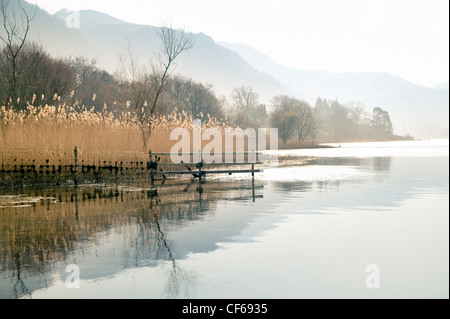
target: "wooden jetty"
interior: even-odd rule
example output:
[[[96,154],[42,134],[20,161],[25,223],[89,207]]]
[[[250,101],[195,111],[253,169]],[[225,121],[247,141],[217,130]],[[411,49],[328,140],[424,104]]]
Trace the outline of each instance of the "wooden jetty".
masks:
[[[253,179],[256,173],[264,172],[262,169],[257,169],[255,165],[262,165],[263,163],[254,161],[226,163],[203,163],[202,161],[198,163],[159,163],[160,157],[168,157],[172,155],[169,153],[153,153],[149,150],[150,163],[155,163],[151,168],[151,180],[154,181],[156,176],[161,175],[165,180],[167,175],[191,175],[195,178],[199,178],[200,180],[207,175],[216,174],[226,174],[228,175],[250,173]],[[254,160],[260,154],[255,152],[233,152],[231,153],[220,153],[219,155],[223,156],[230,155],[234,156],[241,155],[247,156],[249,160],[251,156]],[[199,153],[189,153],[183,155],[196,156],[201,159],[203,154]],[[229,169],[234,166],[235,167],[243,167],[250,166],[249,168]],[[163,170],[162,167],[171,169],[169,170]],[[180,170],[175,168],[182,168],[187,170]]]

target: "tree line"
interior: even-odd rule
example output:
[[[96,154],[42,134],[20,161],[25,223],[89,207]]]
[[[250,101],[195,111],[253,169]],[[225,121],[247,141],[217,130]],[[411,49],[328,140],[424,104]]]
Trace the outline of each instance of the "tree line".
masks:
[[[233,90],[231,97],[231,122],[242,127],[271,127],[278,128],[280,138],[285,145],[290,141],[295,140],[301,145],[310,144],[314,145],[318,142],[336,142],[370,140],[385,140],[397,138],[393,133],[393,126],[388,112],[379,107],[373,108],[372,112],[368,112],[362,103],[354,102],[343,104],[336,99],[330,100],[318,98],[313,106],[306,101],[287,95],[279,95],[272,98],[268,106],[259,103],[258,94],[250,87],[240,87]],[[270,107],[271,111],[267,112]]]

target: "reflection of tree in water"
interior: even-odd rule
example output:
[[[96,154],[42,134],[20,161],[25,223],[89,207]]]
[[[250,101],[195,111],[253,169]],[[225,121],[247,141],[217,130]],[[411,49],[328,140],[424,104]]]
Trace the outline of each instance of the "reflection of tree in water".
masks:
[[[330,157],[328,158],[317,158],[309,162],[313,165],[338,166],[348,166],[355,167],[372,168],[379,171],[390,171],[391,167],[391,163],[392,159],[389,157],[373,157],[363,158],[347,157],[349,158],[341,157]]]
[[[285,183],[287,182],[280,182],[274,181],[276,182],[272,182],[272,183],[276,188],[277,189],[287,193],[294,192],[309,192],[312,188],[314,184],[310,182],[300,181]]]
[[[134,248],[134,256],[130,256],[130,251],[124,251],[126,260],[134,259],[134,263],[133,267],[139,267],[148,263],[152,264],[158,261],[166,261],[170,262],[170,269],[166,286],[165,291],[168,298],[185,297],[189,297],[195,284],[196,277],[194,273],[182,269],[177,261],[173,248],[174,243],[167,238],[167,233],[183,226],[186,221],[199,219],[202,215],[207,213],[211,208],[208,203],[203,209],[199,203],[195,202],[179,204],[176,208],[172,206],[164,206],[160,199],[157,198],[150,201],[150,208],[141,210],[136,217],[136,234],[131,234],[132,238],[131,248]],[[132,265],[127,263],[128,267]]]
[[[192,295],[192,291],[196,284],[196,275],[183,269],[173,260],[173,264],[170,272],[168,281],[165,288],[166,292],[168,298],[174,298],[179,297],[190,298]]]
[[[159,248],[164,249],[167,253],[169,259],[172,263],[169,276],[168,281],[165,288],[167,296],[170,298],[182,297],[189,298],[191,295],[191,291],[195,285],[196,278],[194,274],[183,269],[178,265],[175,259],[171,250],[170,245],[168,241],[164,232],[162,231],[158,216],[156,213],[152,213],[153,221],[156,228],[158,232],[158,237]]]
[[[16,271],[17,273],[16,278],[16,282],[13,287],[14,295],[15,293],[15,298],[19,298],[23,296],[27,296],[31,298],[31,293],[26,286],[22,278],[22,272],[20,262],[21,257],[19,252],[15,254],[16,268],[17,266]]]
[[[392,158],[388,157],[376,157],[378,158],[374,158],[374,168],[375,170],[389,172],[391,168],[391,166]]]

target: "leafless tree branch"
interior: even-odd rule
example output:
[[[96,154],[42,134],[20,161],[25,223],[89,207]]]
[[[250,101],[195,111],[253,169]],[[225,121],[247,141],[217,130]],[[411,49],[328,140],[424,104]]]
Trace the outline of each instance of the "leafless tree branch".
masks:
[[[10,65],[9,84],[9,96],[7,101],[5,101],[5,105],[8,105],[11,100],[13,104],[16,97],[17,89],[17,63],[18,57],[26,42],[31,26],[31,22],[35,19],[37,11],[37,5],[34,12],[31,16],[23,6],[20,0],[17,0],[18,8],[10,8],[11,0],[0,0],[0,16],[2,28],[0,30],[0,40],[5,44],[8,54],[7,60]],[[20,16],[21,23],[19,25],[17,15]]]
[[[150,114],[154,114],[159,98],[163,91],[167,80],[171,74],[170,70],[173,65],[174,67],[175,61],[179,55],[193,48],[193,40],[190,34],[183,30],[176,30],[169,26],[159,28],[158,36],[162,42],[161,55],[163,56],[158,59],[159,65],[154,69],[154,73],[158,75],[157,79],[157,85],[156,94],[150,110]]]

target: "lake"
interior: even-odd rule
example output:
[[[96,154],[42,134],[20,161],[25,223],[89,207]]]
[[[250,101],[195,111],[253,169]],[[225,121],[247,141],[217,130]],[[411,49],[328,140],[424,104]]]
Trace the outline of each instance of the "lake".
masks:
[[[449,140],[424,141],[341,144],[334,148],[280,151],[280,166],[267,168],[253,180],[248,176],[216,176],[202,181],[180,180],[157,184],[159,196],[153,196],[150,185],[94,185],[74,187],[5,190],[0,196],[0,299],[31,298],[35,299],[48,298],[234,298],[296,299],[311,298],[449,298]],[[301,164],[291,159],[308,158]]]

